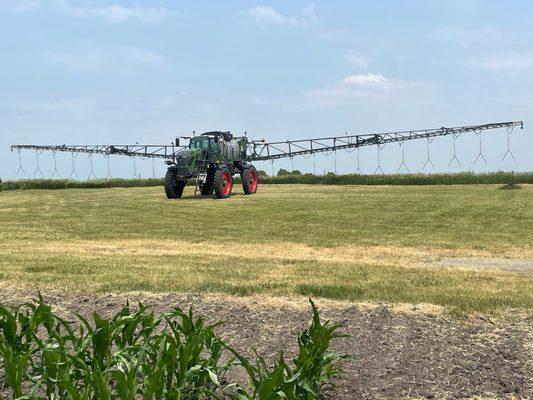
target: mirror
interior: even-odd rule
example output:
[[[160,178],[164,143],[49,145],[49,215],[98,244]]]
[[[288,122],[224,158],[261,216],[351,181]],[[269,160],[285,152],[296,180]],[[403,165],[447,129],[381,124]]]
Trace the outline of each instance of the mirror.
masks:
[[[175,146],[178,147],[180,146],[180,142],[179,138],[176,138],[175,141]]]

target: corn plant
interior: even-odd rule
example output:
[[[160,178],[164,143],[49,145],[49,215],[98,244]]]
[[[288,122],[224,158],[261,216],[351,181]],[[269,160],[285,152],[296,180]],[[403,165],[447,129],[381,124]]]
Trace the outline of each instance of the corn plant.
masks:
[[[17,307],[11,311],[0,305],[0,330],[2,334],[0,337],[0,357],[4,360],[3,367],[5,378],[5,384],[11,389],[13,399],[21,398],[23,380],[33,381],[33,376],[28,374],[28,368],[35,370],[36,367],[33,361],[33,357],[43,345],[37,334],[40,327],[44,325],[47,330],[51,330],[53,324],[53,320],[50,307],[44,304],[39,294],[39,300],[33,303],[28,303],[22,306]]]
[[[316,399],[322,397],[322,387],[339,373],[335,365],[340,356],[328,352],[330,340],[342,336],[335,332],[339,326],[320,322],[318,311],[312,301],[313,319],[309,328],[300,334],[298,339],[299,353],[290,367],[281,352],[271,368],[256,351],[253,363],[222,341],[214,331],[219,324],[207,324],[203,317],[195,317],[191,308],[187,313],[178,308],[157,318],[142,303],[133,311],[128,304],[109,319],[95,312],[91,321],[78,314],[73,321],[57,316],[39,295],[38,299],[12,309],[0,305],[0,399],[4,393],[17,400],[43,399],[54,400],[179,400],[184,399],[197,400],[231,398],[243,400]],[[226,373],[237,364],[243,367],[249,376],[249,388],[226,382]]]
[[[299,354],[293,361],[295,366],[293,375],[297,376],[295,389],[296,393],[296,398],[300,399],[317,398],[322,396],[322,390],[325,385],[330,382],[333,377],[338,377],[342,371],[335,366],[335,362],[340,359],[346,359],[350,358],[349,356],[328,352],[331,340],[337,338],[347,337],[347,335],[335,332],[343,325],[339,324],[332,324],[328,321],[321,323],[318,310],[313,301],[309,298],[312,308],[312,312],[313,316],[311,325],[299,335],[298,340]]]
[[[197,399],[205,397],[213,392],[219,384],[217,373],[225,371],[225,367],[219,366],[223,343],[214,333],[214,328],[220,324],[207,325],[202,317],[195,319],[190,308],[188,315],[181,310],[177,307],[173,312],[162,315],[166,323],[166,328],[161,334],[155,335],[146,348],[147,361],[144,365],[144,377],[143,399],[178,399],[182,398]]]
[[[27,320],[21,312],[21,307],[16,308],[12,313],[7,308],[0,306],[0,314],[3,318],[0,321],[0,328],[2,331],[0,338],[0,355],[3,360],[2,367],[4,375],[4,383],[12,392],[13,399],[19,398],[23,395],[22,388],[23,380],[26,376],[27,365],[32,355],[36,350],[36,344],[26,341],[26,336],[24,330],[29,329]],[[24,324],[21,330],[18,329],[18,323]]]
[[[274,400],[278,399],[301,400],[320,399],[323,395],[323,387],[330,382],[332,378],[340,376],[342,371],[336,365],[337,361],[350,358],[350,356],[329,352],[330,340],[348,336],[335,332],[342,326],[338,324],[332,324],[328,321],[321,323],[318,310],[313,301],[309,299],[312,309],[312,321],[309,328],[300,333],[298,340],[299,353],[294,359],[292,368],[286,363],[283,353],[280,353],[273,367],[269,368],[263,358],[254,350],[255,356],[255,365],[230,346],[226,346],[236,357],[249,376],[252,388],[251,394],[239,387],[231,387],[230,397],[241,400]]]

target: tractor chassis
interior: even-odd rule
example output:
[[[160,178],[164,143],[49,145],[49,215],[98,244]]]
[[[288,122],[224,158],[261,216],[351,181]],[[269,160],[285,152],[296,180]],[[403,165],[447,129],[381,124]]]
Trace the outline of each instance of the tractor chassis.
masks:
[[[194,195],[200,194],[204,196],[215,194],[217,198],[226,198],[230,197],[234,185],[233,176],[237,174],[240,175],[245,195],[256,194],[258,183],[258,176],[256,168],[250,163],[245,161],[237,162],[222,163],[218,162],[214,163],[207,160],[203,160],[198,163],[198,167],[193,174],[187,173],[178,174],[179,169],[175,162],[166,162],[169,166],[165,178],[164,186],[167,197],[171,199],[180,198],[187,183],[191,179],[195,179],[195,188]]]

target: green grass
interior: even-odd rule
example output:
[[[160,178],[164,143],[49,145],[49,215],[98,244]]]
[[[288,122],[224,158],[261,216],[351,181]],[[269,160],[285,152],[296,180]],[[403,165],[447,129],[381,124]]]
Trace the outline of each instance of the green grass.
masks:
[[[274,177],[262,176],[260,179],[262,184],[314,184],[337,185],[444,185],[467,184],[533,184],[533,172],[509,172],[477,173],[467,172],[465,173],[410,174],[366,175],[352,174],[338,175],[331,173],[324,175],[305,174],[301,175],[291,174]],[[162,179],[154,178],[147,179],[98,179],[85,181],[64,179],[31,179],[0,182],[0,189],[7,190],[54,189],[89,188],[136,187],[147,187],[162,186]],[[240,180],[236,178],[236,184]]]
[[[19,190],[42,189],[66,189],[81,188],[86,189],[90,188],[95,189],[100,188],[123,187],[147,187],[162,186],[163,180],[159,178],[131,179],[115,179],[105,179],[83,180],[61,179],[31,179],[19,180],[0,182],[1,190]]]
[[[8,191],[0,193],[0,283],[94,291],[154,291],[222,292],[234,294],[311,295],[338,299],[436,304],[462,311],[488,311],[513,307],[532,309],[533,305],[533,279],[530,275],[494,270],[438,266],[436,262],[440,256],[533,258],[533,186],[523,185],[521,190],[499,190],[499,185],[457,186],[352,186],[264,185],[255,196],[244,196],[239,189],[228,201],[192,196],[193,188],[187,188],[183,200],[168,201],[160,188],[137,188]]]
[[[278,184],[315,184],[338,185],[446,185],[489,184],[506,184],[510,183],[523,184],[533,184],[533,173],[529,172],[501,172],[481,173],[466,172],[454,173],[438,173],[430,174],[412,173],[402,174],[375,174],[367,175],[353,174],[337,175],[333,173],[329,173],[325,175],[301,174],[289,174],[273,177],[265,177],[261,180],[263,183]]]

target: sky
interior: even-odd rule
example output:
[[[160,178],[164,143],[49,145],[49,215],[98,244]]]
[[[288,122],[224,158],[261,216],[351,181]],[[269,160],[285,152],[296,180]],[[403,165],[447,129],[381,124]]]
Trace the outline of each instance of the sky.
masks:
[[[51,177],[55,168],[51,154],[40,154],[38,171],[36,155],[31,152],[16,153],[10,151],[10,144],[63,144],[170,143],[174,137],[210,130],[229,130],[238,136],[246,131],[250,138],[276,140],[464,125],[523,119],[525,126],[509,134],[504,130],[458,137],[456,147],[457,162],[450,163],[453,156],[453,138],[439,138],[428,147],[426,141],[387,145],[379,154],[375,147],[330,155],[262,163],[257,166],[270,173],[281,168],[321,173],[335,170],[339,173],[354,173],[359,168],[363,173],[421,171],[429,153],[436,170],[426,167],[426,172],[515,170],[533,171],[533,137],[529,123],[533,120],[533,1],[434,0],[372,1],[215,1],[21,0],[0,0],[0,179]],[[165,168],[162,162],[112,157],[109,172],[104,157],[93,157],[93,171],[96,176],[161,176]],[[57,154],[58,173],[63,177],[72,176],[72,161],[69,154]],[[75,171],[81,179],[91,175],[90,160],[81,154],[75,161]],[[506,154],[508,138],[513,158]],[[480,144],[486,164],[478,157]]]

